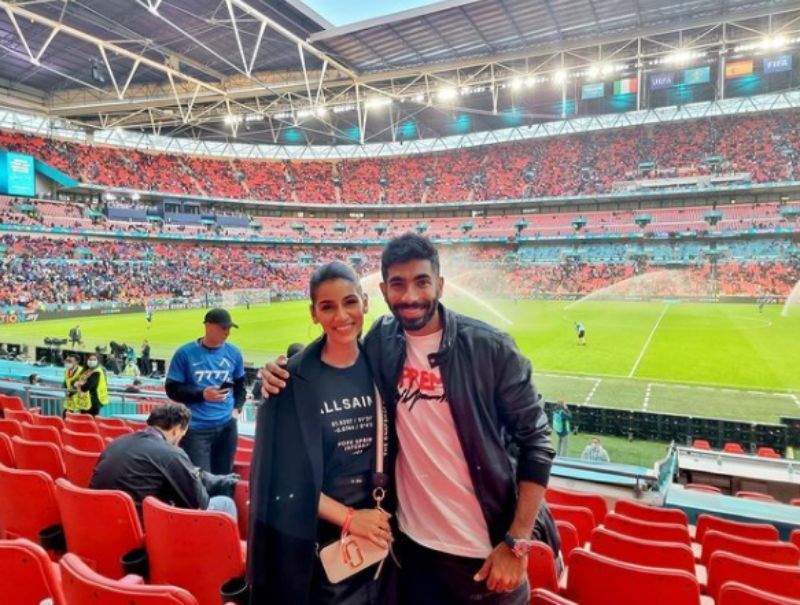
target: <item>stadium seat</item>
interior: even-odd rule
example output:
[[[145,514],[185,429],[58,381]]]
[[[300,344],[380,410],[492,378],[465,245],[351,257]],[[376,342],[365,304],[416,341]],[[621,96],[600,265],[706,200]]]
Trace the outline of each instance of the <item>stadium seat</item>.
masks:
[[[755,588],[746,585],[738,582],[730,581],[724,584],[720,590],[718,599],[715,605],[800,605],[800,600],[791,599]]]
[[[98,423],[98,428],[100,436],[105,440],[106,439],[114,440],[118,437],[134,432],[133,429],[123,424],[122,426],[112,426]]]
[[[800,548],[800,529],[794,529],[790,535],[790,542],[799,548]]]
[[[658,523],[673,523],[688,526],[688,519],[686,515],[682,510],[674,508],[668,508],[644,505],[628,500],[619,500],[615,503],[614,512],[628,517],[642,521],[648,521]]]
[[[692,448],[706,450],[710,450],[712,449],[709,441],[700,439],[695,439],[692,444]]]
[[[236,504],[239,530],[241,540],[246,540],[249,528],[249,516],[250,500],[249,481],[241,480],[236,483],[234,494],[234,500]]]
[[[552,550],[548,545],[541,542],[533,542],[531,548],[528,558],[528,564],[527,571],[529,582],[531,589],[542,588],[554,592],[558,592],[559,588],[558,583],[558,577],[554,555]]]
[[[708,568],[708,578],[707,591],[708,595],[717,600],[722,586],[729,581],[736,581],[752,587],[794,599],[800,599],[800,567],[765,563],[739,555],[727,552],[716,552],[710,558]]]
[[[245,571],[243,551],[235,521],[231,517],[219,512],[178,509],[163,503],[152,497],[146,497],[143,503],[144,526],[146,531],[145,539],[150,565],[150,582],[157,584],[169,584],[179,586],[191,592],[197,599],[200,605],[219,605],[221,586],[232,579],[243,576]],[[200,568],[204,573],[197,573]]]
[[[735,536],[757,540],[772,541],[776,541],[780,538],[778,532],[774,525],[737,522],[707,514],[700,514],[697,519],[695,541],[702,543],[707,530],[714,530],[730,534]]]
[[[582,547],[588,541],[592,530],[596,527],[597,523],[591,510],[585,507],[567,506],[563,505],[549,504],[548,507],[556,521],[565,521],[571,523],[577,531],[580,544]]]
[[[738,454],[746,454],[745,450],[744,450],[740,444],[731,442],[729,442],[724,444],[723,448],[723,452],[727,453]]]
[[[247,448],[239,446],[235,453],[234,461],[242,463],[249,465],[252,461],[253,450],[251,448]]]
[[[703,484],[690,483],[685,485],[684,484],[684,489],[704,492],[714,494],[721,494],[722,490],[717,487]]]
[[[767,502],[778,502],[773,496],[759,492],[747,491],[737,491],[734,496],[738,498],[743,498],[753,500]]]
[[[68,601],[65,600],[58,575],[46,551],[37,544],[25,539],[0,540],[0,594],[3,602],[9,605],[39,605],[43,603],[52,603],[52,605],[67,605]],[[70,605],[79,601],[69,601]]]
[[[531,594],[531,605],[577,605],[577,604],[553,592],[540,588],[538,589],[534,589]]]
[[[713,530],[705,531],[702,543],[702,550],[701,563],[707,566],[711,557],[716,552],[722,551],[736,554],[768,563],[783,565],[800,565],[800,549],[793,544],[786,542],[748,539]]]
[[[570,555],[567,587],[563,594],[566,598],[582,605],[636,605],[645,603],[649,605],[697,605],[701,602],[700,591],[696,578],[686,571],[661,569],[647,567],[615,560],[583,549],[577,549]]]
[[[691,546],[691,540],[687,526],[674,523],[659,523],[639,520],[615,513],[609,513],[604,522],[604,527],[618,533],[648,541],[659,542],[673,542]]]
[[[560,540],[560,548],[562,557],[565,564],[573,549],[581,546],[577,530],[573,524],[565,521],[556,521],[556,524]]]
[[[24,422],[31,424],[34,422],[33,417],[33,413],[27,410],[23,410],[6,409],[4,412],[4,418],[8,419],[15,420],[21,423]]]
[[[39,411],[39,407],[26,408],[21,397],[10,395],[0,395],[0,410],[2,410],[4,417],[7,411],[15,412],[16,411],[27,411],[31,413],[35,413]]]
[[[125,420],[126,424],[131,427],[134,431],[138,431],[146,429],[148,425],[144,422],[132,420]]]
[[[631,536],[621,534],[601,526],[593,531],[591,537],[591,551],[604,556],[617,560],[655,568],[676,569],[684,570],[696,577],[695,558],[690,547],[683,543],[644,540]]]
[[[608,507],[605,499],[600,495],[549,487],[545,491],[545,499],[548,504],[564,505],[568,506],[585,507],[593,512],[595,523],[601,523],[608,511]]]
[[[110,490],[91,490],[75,486],[65,479],[59,479],[56,483],[56,495],[69,552],[76,554],[97,572],[110,578],[122,578],[125,574],[121,562],[122,555],[144,547],[144,535],[133,499],[126,492]]]
[[[14,448],[14,456],[17,468],[27,470],[40,470],[45,472],[54,480],[65,475],[65,470],[60,448],[52,443],[30,441],[17,437],[12,437]]]
[[[62,434],[64,445],[86,452],[92,452],[101,453],[105,448],[105,441],[99,434],[87,433],[81,433],[73,431],[69,429],[65,429]]]
[[[65,429],[81,433],[100,434],[98,428],[95,422],[90,415],[74,414],[68,414],[65,420]]]
[[[24,538],[39,543],[39,532],[43,529],[60,524],[60,516],[56,500],[54,483],[50,477],[41,471],[19,470],[0,466],[0,529],[2,538]]]
[[[13,443],[10,437],[4,433],[0,433],[0,464],[12,468],[16,466],[14,458]]]
[[[16,436],[21,437],[22,435],[22,430],[21,423],[16,420],[5,418],[0,418],[0,433],[4,433],[10,437]]]
[[[781,458],[780,454],[770,447],[759,447],[757,450],[757,456],[759,457],[772,458],[776,458],[780,459]]]
[[[197,599],[184,589],[173,586],[161,585],[146,585],[132,580],[137,576],[114,580],[106,577],[93,570],[76,555],[68,553],[60,561],[63,591],[70,605],[197,605]]]
[[[60,432],[65,429],[65,424],[62,418],[58,416],[39,414],[33,414],[33,421],[35,425],[42,426],[50,426],[56,428]]]
[[[111,417],[95,416],[95,422],[98,427],[106,426],[107,427],[126,427],[127,425],[124,419]]]
[[[39,426],[25,422],[21,422],[22,434],[22,438],[31,441],[46,443],[51,443],[55,445],[59,448],[63,447],[61,435],[58,430],[51,426]]]
[[[62,451],[62,455],[65,467],[65,475],[67,480],[74,485],[84,488],[88,488],[100,453],[78,450],[67,445]]]
[[[791,505],[796,506],[800,506],[800,498],[795,498],[790,501],[790,503]]]

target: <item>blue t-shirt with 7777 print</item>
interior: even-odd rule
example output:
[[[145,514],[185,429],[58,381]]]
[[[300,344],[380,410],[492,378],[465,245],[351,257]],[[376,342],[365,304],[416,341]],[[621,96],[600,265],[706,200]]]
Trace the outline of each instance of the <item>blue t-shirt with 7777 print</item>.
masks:
[[[220,387],[223,383],[230,382],[245,376],[242,353],[233,345],[226,342],[222,346],[215,348],[206,348],[198,339],[179,348],[174,355],[168,369],[167,378],[187,385],[201,388],[212,387]],[[231,418],[234,402],[232,388],[223,402],[206,402],[190,405],[192,414],[190,429],[208,429],[223,425]]]

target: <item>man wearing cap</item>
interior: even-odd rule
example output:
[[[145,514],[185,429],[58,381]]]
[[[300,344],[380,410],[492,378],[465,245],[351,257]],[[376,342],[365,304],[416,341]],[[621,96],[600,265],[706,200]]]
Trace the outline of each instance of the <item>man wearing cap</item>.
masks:
[[[191,420],[188,431],[180,444],[195,465],[211,474],[226,474],[231,472],[238,438],[237,420],[246,397],[244,364],[241,353],[235,346],[226,342],[232,326],[238,328],[227,309],[216,308],[209,311],[204,318],[205,336],[178,348],[170,363],[166,380],[166,393],[170,399],[186,404],[191,410]]]

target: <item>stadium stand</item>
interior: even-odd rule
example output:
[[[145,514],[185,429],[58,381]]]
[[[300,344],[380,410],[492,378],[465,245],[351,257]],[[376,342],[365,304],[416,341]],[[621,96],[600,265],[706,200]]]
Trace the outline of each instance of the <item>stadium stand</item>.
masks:
[[[721,589],[727,582],[732,581],[740,582],[751,587],[793,599],[800,599],[800,568],[796,565],[780,565],[767,563],[751,558],[727,552],[717,552],[711,556],[708,566],[708,582],[707,589],[708,595],[717,600]]]
[[[0,592],[5,602],[22,605],[48,603],[55,605],[71,605],[78,601],[66,601],[63,595],[59,576],[47,553],[35,543],[25,539],[8,540],[0,539],[0,568],[4,569],[0,577]]]

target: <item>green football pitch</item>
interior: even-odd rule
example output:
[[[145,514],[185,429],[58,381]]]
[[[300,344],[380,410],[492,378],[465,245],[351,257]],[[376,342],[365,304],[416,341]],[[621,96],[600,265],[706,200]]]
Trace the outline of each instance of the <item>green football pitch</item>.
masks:
[[[777,423],[781,416],[800,416],[800,316],[781,317],[779,306],[769,305],[760,313],[755,305],[640,302],[495,301],[490,309],[456,293],[444,299],[447,304],[458,310],[483,319],[510,332],[534,366],[535,384],[548,400],[563,399],[572,402],[623,408]],[[41,345],[45,336],[66,337],[70,327],[80,323],[87,349],[114,340],[139,348],[144,337],[151,342],[154,357],[169,357],[176,347],[202,334],[203,310],[156,312],[152,326],[148,328],[143,314],[94,317],[0,326],[0,341]],[[308,342],[319,335],[319,328],[311,323],[306,302],[292,302],[233,309],[234,320],[242,327],[232,332],[231,341],[243,350],[246,361],[259,364],[283,351],[290,342]],[[573,322],[582,321],[587,329],[587,345],[578,346]],[[385,311],[384,302],[373,297],[372,318]]]

